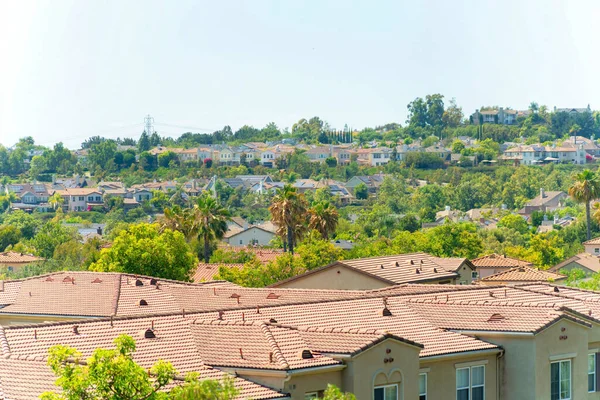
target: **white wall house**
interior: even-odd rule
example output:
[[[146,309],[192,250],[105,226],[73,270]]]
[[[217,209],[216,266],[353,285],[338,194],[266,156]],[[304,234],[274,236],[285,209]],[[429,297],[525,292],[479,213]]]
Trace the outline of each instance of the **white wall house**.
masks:
[[[265,246],[269,245],[272,239],[276,237],[275,233],[271,232],[256,226],[251,226],[245,229],[237,231],[238,230],[231,231],[226,234],[223,240],[231,246],[246,246],[250,245]]]

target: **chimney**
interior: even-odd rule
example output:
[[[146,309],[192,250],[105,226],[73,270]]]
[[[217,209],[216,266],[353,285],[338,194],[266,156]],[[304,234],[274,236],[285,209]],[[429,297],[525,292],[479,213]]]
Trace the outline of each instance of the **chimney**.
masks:
[[[451,208],[451,207],[447,205],[446,207],[445,205],[445,210],[446,212],[450,212]]]
[[[545,192],[543,188],[540,188],[540,196],[542,199],[546,197],[545,194]]]

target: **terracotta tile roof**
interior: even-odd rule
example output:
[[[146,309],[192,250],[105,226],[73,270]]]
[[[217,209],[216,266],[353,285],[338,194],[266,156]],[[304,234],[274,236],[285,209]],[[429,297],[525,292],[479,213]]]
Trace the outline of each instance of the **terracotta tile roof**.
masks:
[[[45,260],[44,258],[35,256],[31,254],[22,253],[10,251],[0,253],[0,264],[17,264],[21,263],[25,264]]]
[[[296,306],[282,306],[261,308],[258,313],[256,309],[237,310],[225,311],[220,317],[228,321],[241,321],[244,317],[245,321],[269,321],[273,319],[282,325],[299,326],[317,326],[321,328],[335,328],[342,327],[354,329],[367,329],[384,330],[389,333],[414,342],[422,344],[424,348],[420,353],[420,357],[489,349],[496,349],[497,346],[477,339],[438,328],[426,321],[402,302],[402,298],[388,298],[387,303],[387,308],[392,315],[383,315],[384,303],[381,298],[332,301],[309,304],[304,304],[300,307]],[[218,313],[201,314],[203,319],[218,319]]]
[[[478,268],[511,268],[521,266],[532,266],[533,264],[527,261],[521,260],[503,255],[493,253],[482,257],[471,260],[473,265]]]
[[[59,388],[55,385],[56,377],[46,363],[45,358],[30,356],[12,356],[1,361],[0,366],[0,398],[7,400],[28,400],[37,398],[43,393],[47,391],[60,392]],[[288,397],[271,389],[247,380],[234,376],[234,385],[239,391],[238,399],[283,399]],[[229,374],[205,365],[197,371],[200,379],[222,380]],[[183,383],[183,377],[178,375],[173,382],[164,388],[169,391],[175,386]]]
[[[596,245],[600,244],[600,237],[599,237],[583,242],[583,245]]]
[[[224,321],[195,321],[192,325],[192,330],[196,339],[199,353],[203,361],[209,365],[221,367],[241,367],[261,369],[290,370],[320,366],[341,364],[333,359],[311,351],[310,347],[297,330],[280,327],[262,322]]]
[[[219,268],[222,266],[226,268],[235,268],[239,269],[243,268],[244,264],[242,263],[199,263],[193,277],[193,282],[199,283],[208,281],[212,281],[217,274],[218,276]]]
[[[148,314],[159,312],[178,312],[187,307],[180,303],[173,295],[173,288],[180,287],[207,293],[215,288],[236,288],[236,285],[223,281],[215,281],[203,284],[196,284],[116,273],[99,273],[84,271],[68,271],[48,274],[20,280],[4,282],[4,290],[0,290],[0,305],[6,305],[0,309],[0,314],[31,314],[96,317],[118,315]],[[139,302],[143,299],[147,301],[148,306],[140,306]],[[160,286],[152,285],[153,281],[158,282]]]
[[[594,272],[600,272],[600,258],[594,255],[587,253],[580,253],[564,261],[549,269],[549,271],[554,272],[558,272],[565,266],[573,263],[577,264]]]
[[[98,188],[69,188],[65,189],[57,190],[55,191],[60,194],[62,196],[74,196],[76,195],[83,196],[95,193],[101,194],[103,192]]]
[[[511,282],[540,282],[553,280],[554,281],[559,281],[567,278],[563,275],[558,274],[551,272],[545,271],[526,266],[520,266],[485,277],[480,281],[490,282],[488,281]]]
[[[381,330],[371,329],[330,328],[313,327],[298,327],[301,336],[309,343],[311,349],[322,353],[355,355],[386,339],[391,338],[417,347],[424,348],[421,344],[404,339]]]
[[[311,274],[317,273],[325,269],[343,266],[350,268],[381,280],[391,285],[404,283],[457,278],[459,276],[456,272],[460,266],[466,263],[470,265],[468,259],[454,258],[439,258],[423,253],[413,253],[388,256],[365,258],[339,261],[323,267],[315,269],[305,273],[274,284],[273,287],[277,287],[283,284]]]
[[[527,332],[535,333],[552,323],[566,316],[559,308],[545,305],[539,307],[531,306],[513,306],[490,304],[476,304],[456,302],[447,302],[443,300],[429,302],[409,301],[408,305],[421,316],[432,324],[441,328],[462,331],[472,330],[478,331]]]

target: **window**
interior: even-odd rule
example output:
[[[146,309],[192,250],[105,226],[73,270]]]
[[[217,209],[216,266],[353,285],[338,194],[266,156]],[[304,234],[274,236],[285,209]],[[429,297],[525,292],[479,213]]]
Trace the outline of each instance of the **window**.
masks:
[[[456,380],[457,400],[484,400],[485,384],[485,366],[475,366],[471,367],[457,369],[456,374]]]
[[[599,254],[600,252],[600,248],[594,248],[594,252],[597,254]]]
[[[478,277],[478,272],[476,271],[472,271],[472,279],[477,279]]]
[[[79,201],[84,201],[85,199],[85,197],[83,196],[79,196]]]
[[[398,385],[385,385],[387,386],[374,387],[374,400],[398,400]]]
[[[423,373],[419,374],[419,400],[427,400],[427,375],[426,373]]]
[[[571,361],[569,360],[560,361],[551,363],[551,400],[571,400]]]
[[[240,238],[239,244],[242,245],[243,244],[243,240],[241,239]]]
[[[323,397],[323,392],[324,391],[320,390],[317,392],[304,393],[304,400],[313,399],[319,399]]]
[[[596,355],[597,354],[593,353],[588,355],[588,392],[595,392],[596,390]]]

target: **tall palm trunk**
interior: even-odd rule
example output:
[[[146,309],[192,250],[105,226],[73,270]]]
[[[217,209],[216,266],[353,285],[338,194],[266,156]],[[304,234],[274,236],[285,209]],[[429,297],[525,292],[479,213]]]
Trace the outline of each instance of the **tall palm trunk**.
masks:
[[[293,230],[289,225],[287,228],[287,236],[288,248],[292,255],[294,254],[293,235]]]
[[[591,240],[591,218],[590,201],[586,201],[586,219],[587,225],[587,240]]]
[[[204,237],[204,258],[206,263],[209,263],[210,257],[210,242],[208,234],[205,234]]]

